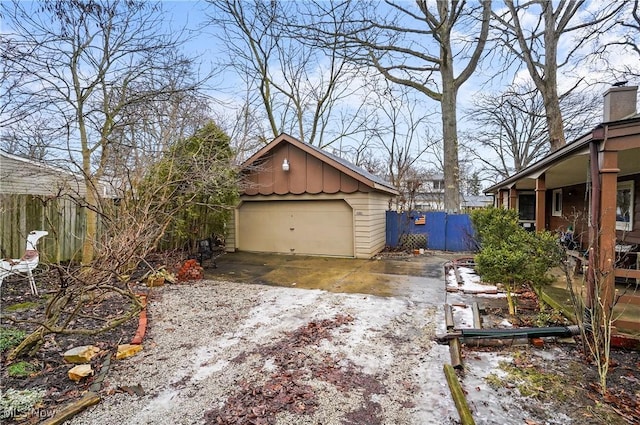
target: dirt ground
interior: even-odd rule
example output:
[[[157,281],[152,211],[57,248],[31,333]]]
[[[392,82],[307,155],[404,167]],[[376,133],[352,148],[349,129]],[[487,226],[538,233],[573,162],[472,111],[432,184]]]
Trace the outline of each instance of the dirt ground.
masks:
[[[602,398],[597,385],[598,377],[595,366],[585,355],[579,338],[544,338],[544,346],[536,347],[525,341],[514,339],[510,345],[494,346],[478,346],[471,343],[463,348],[465,367],[460,377],[476,422],[486,424],[523,423],[528,425],[539,424],[640,424],[640,352],[612,348],[607,383],[609,392]],[[518,326],[563,326],[571,324],[558,313],[548,310],[540,313],[538,301],[534,293],[526,292],[520,296],[518,321],[509,316],[506,307],[488,307],[482,317],[485,324],[503,328],[506,320]]]
[[[450,361],[447,347],[434,342],[435,335],[443,331],[445,295],[442,266],[451,256],[435,254],[424,258],[402,257],[371,261],[347,262],[327,272],[333,276],[328,288],[312,289],[314,278],[308,278],[310,269],[318,269],[318,264],[295,259],[272,266],[264,258],[254,264],[219,265],[219,269],[207,269],[208,280],[179,285],[169,285],[151,290],[148,304],[149,328],[141,353],[129,359],[113,362],[100,391],[102,402],[74,418],[71,424],[110,424],[120,422],[147,424],[259,423],[278,424],[458,424],[458,417],[442,372],[442,365]],[[613,351],[608,394],[603,400],[593,386],[595,371],[582,355],[580,343],[548,340],[544,346],[463,347],[465,369],[459,375],[477,424],[638,424],[640,359],[637,352]],[[120,342],[129,342],[137,324],[133,321],[111,332],[91,339],[62,337],[49,338],[41,351],[30,361],[35,371],[27,378],[9,378],[3,365],[1,389],[43,388],[47,393],[35,416],[3,418],[12,423],[35,423],[78,397],[94,383],[95,376],[76,384],[66,378],[67,366],[59,355],[67,348],[91,342],[103,349],[93,366],[98,371]],[[28,317],[43,308],[46,295],[40,299],[28,295],[27,282],[11,284],[2,286],[2,313],[10,306],[23,306],[11,313]],[[521,303],[522,326],[560,320],[549,312],[537,312],[537,299]],[[498,325],[506,316],[500,298],[485,298],[487,321]],[[41,276],[38,281],[43,293],[54,288],[56,283]],[[298,275],[274,286],[290,266]],[[367,285],[375,286],[381,281],[384,294],[367,294]],[[115,306],[92,306],[97,313]]]

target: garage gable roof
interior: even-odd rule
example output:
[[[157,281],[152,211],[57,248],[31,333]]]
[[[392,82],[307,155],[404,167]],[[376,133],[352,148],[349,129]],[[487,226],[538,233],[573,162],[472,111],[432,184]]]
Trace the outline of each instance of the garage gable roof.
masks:
[[[397,195],[398,191],[393,185],[381,178],[333,154],[326,152],[319,148],[302,142],[291,136],[283,133],[261,149],[244,162],[241,167],[241,171],[245,173],[261,173],[260,167],[256,166],[268,158],[288,144],[323,163],[351,178],[363,185],[371,189],[393,195]],[[273,163],[270,171],[280,173],[280,162],[277,165]],[[291,163],[292,170],[300,165],[296,163],[290,158],[286,159]]]

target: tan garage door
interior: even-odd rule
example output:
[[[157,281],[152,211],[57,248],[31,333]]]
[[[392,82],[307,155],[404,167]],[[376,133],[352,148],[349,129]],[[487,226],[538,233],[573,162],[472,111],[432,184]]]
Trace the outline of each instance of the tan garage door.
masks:
[[[353,242],[353,215],[351,207],[345,201],[285,201],[245,202],[239,209],[239,234],[238,249],[245,251],[287,253],[352,257],[354,253]]]

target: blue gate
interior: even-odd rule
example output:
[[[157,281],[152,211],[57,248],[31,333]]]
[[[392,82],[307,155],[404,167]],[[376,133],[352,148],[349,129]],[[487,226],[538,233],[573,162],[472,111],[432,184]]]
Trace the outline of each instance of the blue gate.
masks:
[[[448,214],[444,212],[422,212],[416,211],[399,213],[394,211],[386,211],[386,244],[390,247],[400,247],[406,235],[426,235],[426,249],[459,252],[475,250],[474,233],[469,214]]]

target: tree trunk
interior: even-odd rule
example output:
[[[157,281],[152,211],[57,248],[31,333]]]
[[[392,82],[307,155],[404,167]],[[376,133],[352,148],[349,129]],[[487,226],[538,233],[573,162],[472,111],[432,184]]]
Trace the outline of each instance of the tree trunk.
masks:
[[[555,151],[566,144],[563,122],[557,85],[557,49],[560,35],[556,33],[556,21],[553,14],[553,9],[550,5],[544,9],[545,21],[545,33],[544,31],[545,50],[544,75],[537,79],[533,79],[536,81],[544,102],[551,152]]]
[[[457,98],[457,89],[454,76],[453,65],[450,49],[450,42],[447,35],[447,39],[442,41],[441,56],[442,62],[440,71],[442,79],[442,86],[441,109],[443,128],[442,132],[443,136],[444,184],[445,182],[444,205],[445,211],[458,213],[460,205],[460,174],[458,156],[457,123],[457,110],[456,106]]]
[[[459,211],[460,204],[459,200],[460,192],[460,173],[459,169],[456,112],[456,97],[455,92],[448,97],[444,89],[441,105],[443,126],[443,149],[445,190],[444,197],[444,206],[446,211],[455,213]]]
[[[512,285],[510,284],[505,284],[506,295],[508,304],[509,315],[514,316],[515,316],[516,312],[516,309],[514,299],[512,293]]]
[[[87,176],[86,191],[86,197],[87,207],[85,207],[86,212],[85,221],[86,228],[82,248],[82,257],[81,261],[82,265],[86,265],[90,264],[94,257],[95,242],[97,237],[97,230],[98,216],[97,212],[98,204],[94,188]]]

